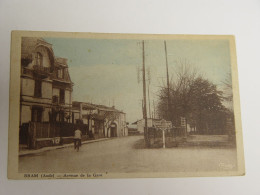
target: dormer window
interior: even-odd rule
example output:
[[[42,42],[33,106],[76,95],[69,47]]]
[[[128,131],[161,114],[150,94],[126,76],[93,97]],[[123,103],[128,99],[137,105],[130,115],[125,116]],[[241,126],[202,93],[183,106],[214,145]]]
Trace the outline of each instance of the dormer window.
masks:
[[[36,57],[36,65],[41,66],[42,66],[43,58],[42,54],[39,52],[37,52]]]
[[[58,69],[57,75],[59,77],[57,78],[64,79],[64,69]]]

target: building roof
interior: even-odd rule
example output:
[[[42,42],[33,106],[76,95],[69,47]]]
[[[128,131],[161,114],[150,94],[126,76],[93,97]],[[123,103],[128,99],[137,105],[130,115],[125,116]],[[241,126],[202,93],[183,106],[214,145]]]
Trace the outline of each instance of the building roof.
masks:
[[[36,48],[42,46],[46,48],[48,48],[49,53],[50,53],[53,60],[54,65],[57,66],[62,66],[67,67],[67,59],[65,58],[55,56],[52,48],[52,44],[49,43],[42,38],[38,37],[24,37],[22,38],[21,51],[21,58],[24,59],[28,59],[32,60],[32,53],[35,52]]]
[[[90,110],[95,110],[96,108],[97,107],[93,104],[85,102],[73,101],[72,104],[75,109],[77,107],[78,109],[81,103],[82,105],[83,109]]]
[[[58,66],[68,67],[67,62],[67,58],[55,57],[55,65]]]
[[[148,120],[151,119],[155,121],[159,121],[163,119],[150,118],[147,118]],[[140,119],[132,123],[134,125],[138,123],[136,122],[138,122],[145,119],[142,119],[144,118]]]
[[[114,107],[115,106],[110,107],[103,105],[96,105],[96,107],[100,110],[106,111],[117,112],[124,113],[124,112],[119,110]]]
[[[52,44],[51,44],[47,42],[42,38],[38,37],[22,37],[21,50],[21,60],[27,63],[22,64],[23,65],[28,66],[29,63],[33,61],[33,54],[37,52],[39,48],[43,47],[46,51],[51,63],[50,64],[50,73],[53,73],[49,75],[51,79],[57,83],[58,86],[61,83],[68,85],[71,87],[73,86],[73,82],[71,80],[67,67],[68,67],[66,58],[57,57],[55,56],[52,48]],[[62,77],[59,77],[57,72],[60,68],[64,69]]]
[[[135,124],[131,124],[127,125],[129,127],[127,128],[133,129],[137,129],[137,125]]]
[[[124,112],[119,110],[114,107],[115,106],[109,107],[104,105],[94,104],[86,102],[82,102],[74,101],[72,103],[74,107],[79,107],[80,103],[82,103],[83,110],[85,107],[85,109],[89,109],[90,111],[90,109],[94,110],[95,109],[103,111],[114,112],[118,112],[126,114]]]
[[[21,58],[24,59],[32,59],[32,54],[38,46],[44,46],[48,48],[54,57],[54,54],[52,49],[52,45],[44,40],[43,38],[37,37],[22,37],[21,52]]]

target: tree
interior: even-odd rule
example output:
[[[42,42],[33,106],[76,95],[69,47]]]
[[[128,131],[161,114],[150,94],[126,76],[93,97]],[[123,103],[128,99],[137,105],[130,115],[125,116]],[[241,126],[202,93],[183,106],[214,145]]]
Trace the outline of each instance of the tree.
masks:
[[[230,136],[231,140],[235,141],[235,125],[234,118],[233,101],[233,94],[232,81],[231,72],[230,72],[226,74],[226,77],[222,83],[223,84],[224,98],[224,104],[226,105],[227,109],[227,115],[226,128]]]
[[[190,108],[189,112],[192,113],[196,122],[196,126],[200,133],[212,133],[217,132],[221,133],[222,129],[224,128],[225,112],[225,108],[222,103],[222,96],[223,92],[218,90],[216,85],[212,83],[208,80],[201,77],[197,77],[190,87],[191,91],[189,95],[190,99],[189,106],[190,104]]]
[[[170,105],[169,114],[167,114],[167,90],[163,85],[161,89],[158,94],[159,98],[158,109],[160,116],[167,119],[172,121],[175,126],[179,126],[180,121],[180,117],[185,117],[188,123],[196,127],[199,133],[222,133],[225,125],[226,115],[226,108],[222,105],[223,97],[223,92],[217,89],[217,86],[208,80],[203,77],[199,70],[195,68],[186,60],[180,60],[173,76],[175,79],[170,82]]]
[[[223,82],[222,80],[223,96],[224,100],[224,104],[226,104],[226,106],[232,113],[233,111],[233,93],[232,82],[231,73],[229,73],[231,72],[227,73],[225,78]]]
[[[159,92],[159,98],[160,100],[158,106],[159,115],[169,120],[176,119],[176,115],[180,115],[185,116],[188,109],[188,99],[190,88],[191,83],[193,83],[195,79],[199,74],[196,68],[190,68],[192,67],[190,63],[186,60],[179,59],[176,63],[176,67],[174,71],[174,75],[171,77],[176,79],[172,80],[171,78],[170,85],[170,97],[168,97],[166,86],[161,86],[161,90]],[[170,112],[167,117],[167,114],[163,111],[168,108],[166,107],[167,105],[164,100],[168,100],[168,98],[170,99],[170,103],[169,108]],[[173,113],[172,110],[176,110]]]

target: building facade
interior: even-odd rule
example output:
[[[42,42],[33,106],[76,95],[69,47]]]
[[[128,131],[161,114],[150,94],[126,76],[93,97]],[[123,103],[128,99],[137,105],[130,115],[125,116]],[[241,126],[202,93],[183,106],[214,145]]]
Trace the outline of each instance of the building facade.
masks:
[[[75,122],[78,120],[82,121],[83,124],[87,124],[89,132],[96,138],[109,137],[116,137],[127,136],[128,134],[128,129],[126,123],[126,114],[123,112],[118,110],[113,107],[109,107],[102,105],[92,104],[90,103],[73,101],[73,110],[74,116],[76,112],[80,113],[78,115],[73,117]]]
[[[53,122],[57,121],[62,122],[72,122],[72,95],[73,85],[68,70],[67,59],[58,57],[55,56],[51,45],[42,38],[30,37],[22,37],[21,58],[21,75],[20,98],[20,127],[22,127],[30,122]],[[27,132],[23,132],[23,128],[20,128],[20,137]]]

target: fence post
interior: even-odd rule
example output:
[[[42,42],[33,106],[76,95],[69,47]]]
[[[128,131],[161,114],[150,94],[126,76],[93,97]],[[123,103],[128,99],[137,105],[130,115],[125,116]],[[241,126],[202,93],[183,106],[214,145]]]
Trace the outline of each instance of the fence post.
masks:
[[[37,123],[33,122],[33,148],[36,148],[36,124]]]
[[[50,138],[50,123],[48,123],[48,133],[47,137]]]
[[[56,120],[53,124],[53,137],[56,137]]]
[[[165,130],[161,130],[163,131],[163,148],[165,148]]]
[[[33,139],[32,130],[32,124],[33,123],[29,122],[28,127],[28,135],[29,133],[28,145],[29,149],[32,149],[32,137]]]

